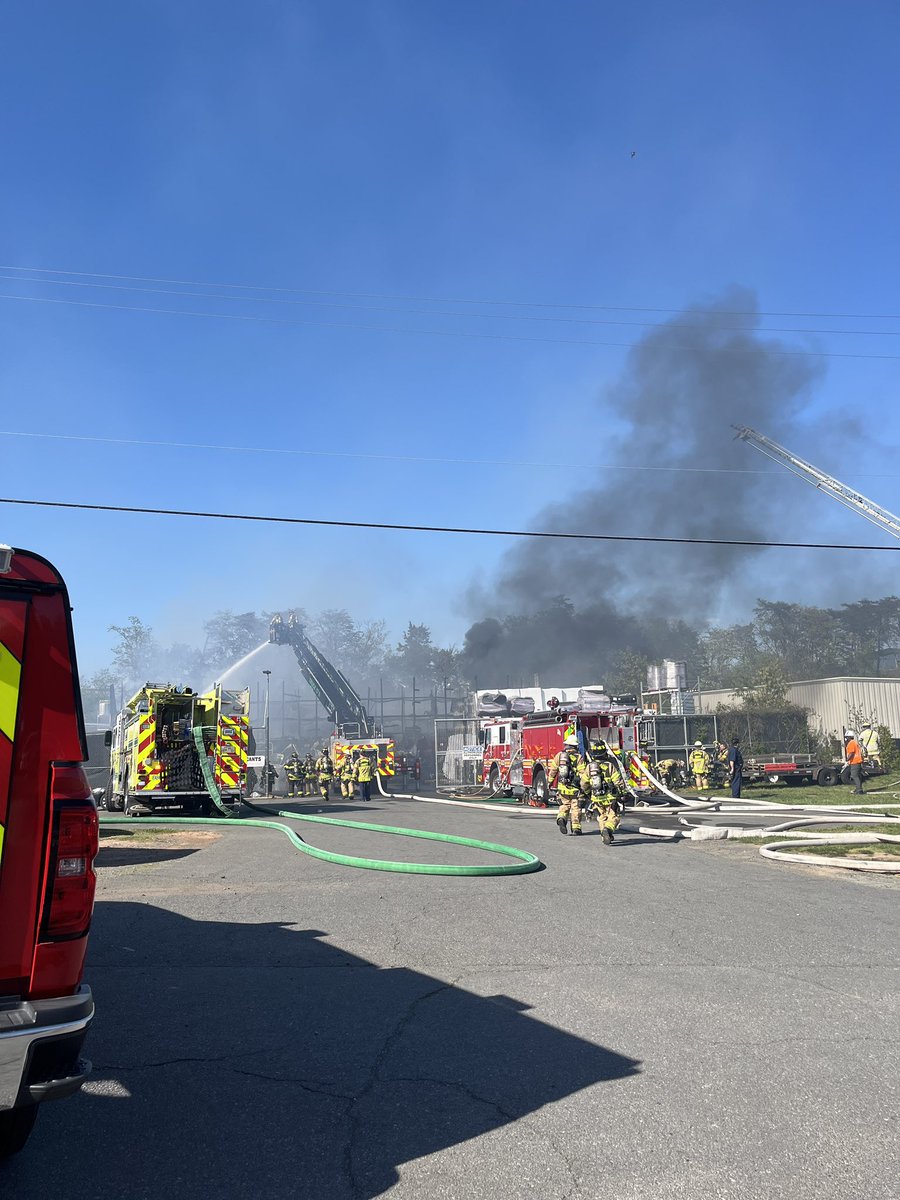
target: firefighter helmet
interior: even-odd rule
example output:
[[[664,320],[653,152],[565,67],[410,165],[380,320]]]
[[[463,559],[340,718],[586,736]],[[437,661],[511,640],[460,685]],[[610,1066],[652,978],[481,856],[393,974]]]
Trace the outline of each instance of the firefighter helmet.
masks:
[[[697,747],[702,748],[702,743],[699,739],[694,742],[694,746]]]
[[[578,741],[577,737],[573,734],[569,734],[565,739],[565,746],[578,748]]]

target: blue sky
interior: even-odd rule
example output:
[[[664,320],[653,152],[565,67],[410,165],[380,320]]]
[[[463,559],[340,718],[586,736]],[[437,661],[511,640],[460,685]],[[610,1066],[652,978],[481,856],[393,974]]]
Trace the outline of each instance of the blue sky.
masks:
[[[503,466],[503,462],[558,462],[555,433],[567,413],[589,411],[624,370],[624,346],[642,333],[642,325],[572,324],[581,321],[664,321],[668,311],[714,299],[734,283],[754,290],[764,312],[896,315],[900,10],[894,4],[656,3],[232,3],[8,5],[3,16],[0,232],[3,265],[295,290],[258,292],[58,275],[52,285],[0,270],[1,457],[4,496],[422,523],[527,525],[544,501],[585,483],[598,446],[581,445],[570,469]],[[492,539],[342,532],[30,509],[0,505],[0,540],[36,549],[55,561],[70,582],[83,667],[102,666],[111,640],[106,627],[136,612],[167,640],[193,637],[215,609],[346,606],[360,619],[385,617],[396,635],[409,617],[431,624],[438,638],[458,641],[472,618],[463,598],[473,580],[490,583],[503,547]],[[816,387],[811,416],[845,409],[869,427],[870,438],[835,438],[825,466],[898,509],[896,358],[833,357]],[[898,320],[766,317],[763,327],[878,331],[784,336],[798,348],[840,355],[900,355]],[[313,450],[307,457],[10,437],[11,432]],[[814,532],[847,540],[878,540],[858,519],[833,505]],[[482,460],[493,465],[326,457],[320,452]],[[789,502],[801,485],[785,477],[786,519],[773,537],[804,535]],[[605,306],[610,311],[447,303],[441,299]],[[253,318],[119,311],[90,304],[173,309]]]

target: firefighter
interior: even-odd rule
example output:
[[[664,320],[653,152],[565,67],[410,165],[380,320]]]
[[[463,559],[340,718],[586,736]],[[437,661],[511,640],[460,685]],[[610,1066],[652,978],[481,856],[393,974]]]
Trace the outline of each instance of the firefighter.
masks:
[[[571,831],[573,835],[581,835],[581,798],[585,791],[586,762],[579,751],[577,735],[570,733],[565,738],[563,749],[554,757],[550,765],[548,784],[551,789],[556,783],[560,801],[559,814],[557,818],[557,824],[561,833],[565,836],[571,813]]]
[[[701,741],[697,740],[689,756],[689,764],[690,770],[693,775],[696,789],[701,790],[707,788],[710,763],[709,757],[703,746]]]
[[[860,735],[858,740],[862,749],[866,759],[870,760],[876,765],[881,767],[878,732],[872,726],[870,722],[864,722],[862,725]]]
[[[374,777],[374,767],[372,754],[362,751],[357,761],[355,771],[355,779],[359,782],[362,798],[365,802],[370,802],[370,785]]]
[[[592,761],[588,765],[588,775],[591,798],[590,808],[596,814],[604,845],[611,845],[614,840],[614,832],[620,824],[619,814],[622,806],[620,795],[621,782],[616,764],[612,760],[605,742],[599,741],[592,749]]]
[[[356,751],[352,757],[348,747],[344,757],[339,772],[341,795],[344,799],[352,799],[354,794],[354,779],[356,764]]]
[[[267,791],[266,793],[269,797],[274,795],[275,782],[278,776],[278,772],[273,764],[267,763],[265,770]]]
[[[678,764],[678,760],[671,758],[659,760],[656,765],[656,777],[661,782],[670,790],[673,786],[675,774]]]
[[[287,760],[284,767],[287,783],[287,796],[294,797],[300,794],[301,771],[301,762],[297,754],[294,750],[291,755]]]
[[[327,747],[323,747],[315,764],[315,770],[318,783],[319,793],[323,801],[328,801],[330,798],[329,794],[330,786],[334,773],[334,768]]]
[[[296,755],[296,767],[295,767],[297,778],[297,796],[302,797],[306,794],[307,772],[307,767],[306,760]]]
[[[304,794],[309,797],[315,796],[316,788],[316,778],[317,774],[316,765],[316,759],[312,752],[309,752],[304,762],[305,772],[305,782]]]

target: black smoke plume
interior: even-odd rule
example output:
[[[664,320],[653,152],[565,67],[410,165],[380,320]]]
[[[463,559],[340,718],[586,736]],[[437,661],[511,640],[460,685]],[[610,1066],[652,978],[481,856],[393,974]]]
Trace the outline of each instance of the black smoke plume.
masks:
[[[760,332],[754,293],[735,287],[712,305],[688,309],[643,337],[630,352],[622,377],[589,407],[560,408],[556,431],[545,440],[548,462],[573,462],[572,482],[585,475],[591,484],[542,510],[530,524],[534,529],[777,541],[810,528],[787,530],[784,481],[775,478],[781,469],[736,440],[732,425],[749,425],[789,445],[791,429],[802,416],[821,372],[819,361]],[[601,675],[624,648],[649,657],[681,657],[690,650],[691,628],[715,619],[729,621],[741,618],[766,585],[756,574],[762,552],[724,547],[554,541],[522,541],[507,553],[493,587],[470,592],[471,609],[482,616],[466,633],[464,652],[471,675],[477,673],[482,686],[531,683],[534,672],[549,684]],[[604,464],[707,469],[702,473],[661,470],[625,471],[605,469]],[[582,465],[592,456],[597,465],[593,470]]]

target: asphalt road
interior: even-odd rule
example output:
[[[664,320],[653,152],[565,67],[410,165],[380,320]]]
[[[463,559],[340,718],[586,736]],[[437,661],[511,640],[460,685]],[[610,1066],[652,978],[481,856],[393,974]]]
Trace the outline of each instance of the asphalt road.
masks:
[[[98,1015],[86,1049],[96,1071],[84,1094],[44,1110],[28,1148],[0,1174],[0,1194],[24,1200],[195,1196],[318,1200],[419,1199],[662,1200],[900,1198],[898,1159],[898,965],[900,886],[896,881],[769,863],[750,848],[721,843],[664,843],[624,833],[607,849],[597,834],[567,839],[539,812],[491,813],[394,800],[352,808],[363,818],[496,840],[538,852],[547,870],[516,878],[459,879],[392,875],[329,866],[294,852],[285,838],[260,830],[229,830],[211,839],[127,841],[101,849],[97,906],[86,977],[95,990]],[[397,839],[309,825],[303,832],[315,845],[396,857]],[[477,861],[458,848],[413,841],[404,850],[439,861]]]

